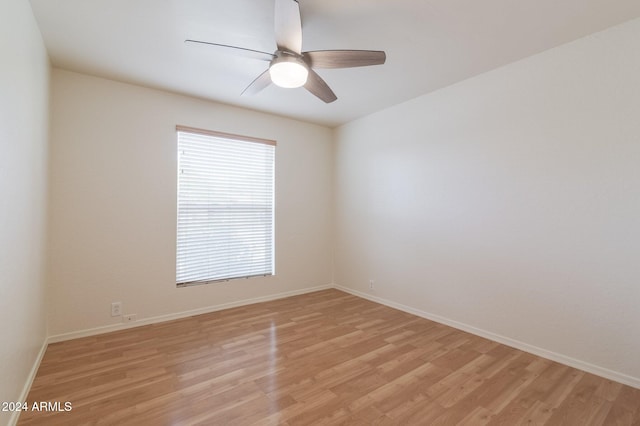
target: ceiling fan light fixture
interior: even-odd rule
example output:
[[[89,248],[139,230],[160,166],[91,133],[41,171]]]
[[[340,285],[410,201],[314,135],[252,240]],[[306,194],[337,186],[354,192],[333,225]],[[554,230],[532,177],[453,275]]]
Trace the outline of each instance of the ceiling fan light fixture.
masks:
[[[307,65],[301,60],[295,57],[279,56],[270,65],[269,71],[272,82],[277,85],[284,88],[297,88],[305,85],[309,73]]]

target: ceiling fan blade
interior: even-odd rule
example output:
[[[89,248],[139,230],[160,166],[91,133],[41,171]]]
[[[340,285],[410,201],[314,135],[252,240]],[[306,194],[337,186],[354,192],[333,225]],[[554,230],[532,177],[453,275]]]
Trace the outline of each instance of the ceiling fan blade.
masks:
[[[336,100],[338,98],[327,84],[317,73],[310,69],[309,72],[307,81],[304,87],[311,93],[326,103],[330,103]]]
[[[324,50],[322,51],[312,51],[303,53],[303,57],[310,67],[317,68],[346,68],[366,66],[385,64],[386,59],[386,55],[384,51],[354,50]]]
[[[240,95],[254,95],[256,94],[268,86],[271,82],[270,74],[269,73],[269,68],[261,74],[248,86],[244,90]]]
[[[185,44],[196,46],[201,46],[216,49],[222,53],[233,54],[255,59],[267,61],[271,61],[274,57],[274,55],[270,53],[255,50],[232,46],[208,42],[188,39],[189,40],[185,40]]]
[[[301,19],[298,1],[294,0],[275,0],[275,28],[276,42],[279,50],[287,50],[296,53],[301,53],[302,43],[302,36]]]

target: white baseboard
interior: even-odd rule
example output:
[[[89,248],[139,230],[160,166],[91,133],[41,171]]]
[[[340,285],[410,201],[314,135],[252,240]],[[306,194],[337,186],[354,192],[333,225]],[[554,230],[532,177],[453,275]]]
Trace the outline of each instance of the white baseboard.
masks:
[[[33,382],[35,378],[41,362],[47,349],[48,343],[47,339],[45,339],[33,365],[28,376],[20,396],[16,401],[27,401],[28,394],[31,388]],[[14,426],[17,424],[21,411],[14,411],[10,417],[8,425],[10,426]]]
[[[116,324],[49,336],[48,343],[54,343],[78,338],[91,336],[126,329],[157,323],[203,314],[209,313],[231,308],[280,299],[284,298],[328,289],[333,288],[332,284],[325,285],[290,291],[264,296],[236,301],[192,310],[146,318],[129,323]]]
[[[333,287],[344,292],[424,318],[482,337],[553,361],[627,385],[640,389],[640,378],[634,377],[551,351],[516,340],[437,315],[408,306],[386,299],[368,294],[335,284],[334,283]]]

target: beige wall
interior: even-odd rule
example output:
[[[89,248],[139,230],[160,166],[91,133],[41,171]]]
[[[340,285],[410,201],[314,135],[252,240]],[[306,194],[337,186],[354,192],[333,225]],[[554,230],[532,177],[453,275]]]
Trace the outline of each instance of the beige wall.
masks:
[[[528,346],[542,353],[607,373],[640,387],[640,260],[640,20],[635,20],[349,123],[336,131],[336,249],[335,283],[491,335]],[[368,279],[375,279],[374,291],[368,289]]]
[[[298,291],[331,283],[331,182],[332,136],[330,129],[289,119],[203,101],[164,92],[55,69],[52,74],[51,233],[51,298],[49,318],[50,336],[120,324],[120,319],[109,316],[111,301],[122,301],[125,314],[136,314],[141,321],[275,294]],[[175,283],[176,197],[176,124],[276,140],[276,276],[235,281],[177,289]]]
[[[45,308],[45,286],[44,282],[47,193],[48,107],[49,61],[38,29],[27,1],[7,0],[0,3],[0,135],[0,300],[0,401],[16,401],[21,397],[31,370],[40,352],[46,337]],[[9,421],[10,413],[0,411],[0,425]]]

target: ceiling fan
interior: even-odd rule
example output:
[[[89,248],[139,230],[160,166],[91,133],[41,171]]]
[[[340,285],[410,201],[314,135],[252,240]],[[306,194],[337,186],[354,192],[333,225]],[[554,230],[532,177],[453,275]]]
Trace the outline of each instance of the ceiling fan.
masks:
[[[185,43],[205,45],[248,57],[270,62],[269,68],[256,78],[241,94],[248,95],[255,94],[268,86],[272,82],[280,87],[289,88],[303,87],[327,104],[334,101],[338,98],[323,79],[315,72],[313,68],[346,68],[384,64],[386,59],[385,51],[355,50],[326,50],[302,52],[302,32],[299,5],[297,0],[275,0],[275,32],[277,48],[274,54],[245,48],[189,39]]]

